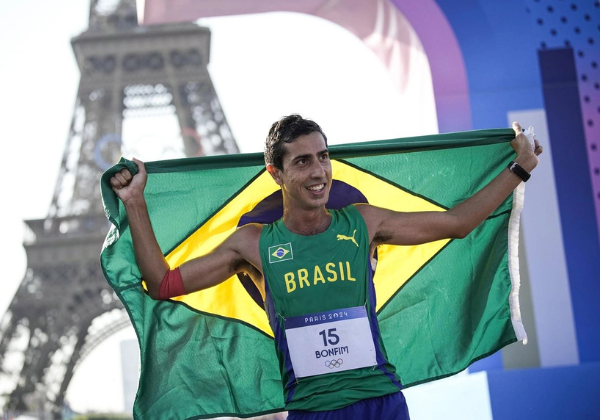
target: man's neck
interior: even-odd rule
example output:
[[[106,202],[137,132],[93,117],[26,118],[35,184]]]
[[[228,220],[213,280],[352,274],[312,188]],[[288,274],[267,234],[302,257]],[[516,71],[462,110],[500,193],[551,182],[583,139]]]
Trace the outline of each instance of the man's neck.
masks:
[[[295,209],[292,211],[284,207],[284,213],[282,219],[287,229],[296,234],[307,236],[315,235],[325,231],[329,228],[331,221],[331,215],[324,207],[310,210],[303,210]]]

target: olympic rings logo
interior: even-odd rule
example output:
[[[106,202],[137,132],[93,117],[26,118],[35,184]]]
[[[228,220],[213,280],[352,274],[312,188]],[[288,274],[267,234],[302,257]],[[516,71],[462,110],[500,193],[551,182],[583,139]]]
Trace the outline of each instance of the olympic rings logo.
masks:
[[[330,361],[325,361],[325,366],[331,369],[335,368],[339,368],[343,363],[343,359],[339,358],[340,359],[334,359]]]

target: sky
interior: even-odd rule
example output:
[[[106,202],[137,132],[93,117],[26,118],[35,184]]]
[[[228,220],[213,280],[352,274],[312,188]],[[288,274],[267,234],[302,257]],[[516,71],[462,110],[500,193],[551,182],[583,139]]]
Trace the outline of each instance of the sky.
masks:
[[[424,98],[432,97],[431,92],[417,89],[400,96],[386,70],[376,57],[361,41],[339,26],[315,17],[290,13],[271,13],[258,15],[203,19],[199,23],[212,29],[210,73],[230,126],[242,153],[262,151],[263,142],[270,125],[281,116],[297,112],[320,123],[332,144],[437,133],[434,105]],[[24,275],[27,263],[23,247],[24,229],[23,220],[45,218],[53,193],[73,111],[79,75],[69,40],[86,29],[89,3],[81,0],[22,0],[0,2],[0,78],[3,82],[3,97],[0,103],[2,153],[3,205],[0,209],[3,225],[0,254],[4,270],[3,290],[0,294],[0,315],[5,312]],[[132,328],[128,328],[108,339],[92,352],[75,373],[68,392],[68,399],[76,410],[120,411],[123,406],[119,353],[119,342],[124,339],[135,339]],[[169,130],[174,120],[156,118],[152,121],[130,121],[125,123],[126,141],[134,142],[151,138],[164,143],[179,141]],[[161,159],[162,146],[136,151],[137,157],[147,160]],[[429,71],[424,57],[422,71]]]

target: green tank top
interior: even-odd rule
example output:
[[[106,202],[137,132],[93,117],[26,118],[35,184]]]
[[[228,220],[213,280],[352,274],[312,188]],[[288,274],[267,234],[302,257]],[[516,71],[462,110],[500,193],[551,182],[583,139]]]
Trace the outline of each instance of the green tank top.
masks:
[[[310,236],[297,235],[289,231],[281,219],[263,227],[259,245],[265,281],[266,297],[265,305],[274,336],[281,374],[287,410],[321,411],[338,409],[364,399],[398,392],[401,388],[400,380],[389,362],[379,332],[375,310],[375,295],[370,264],[368,232],[362,214],[352,205],[339,210],[331,210],[331,224],[325,232]],[[348,316],[359,312],[364,315],[358,320],[363,322],[359,335],[372,339],[369,366],[336,372],[345,360],[347,369],[349,361],[348,347],[339,345],[339,323],[328,323],[327,319]],[[324,347],[302,353],[293,360],[294,349],[305,346],[304,341],[292,335],[292,327],[296,327],[297,322],[310,322],[311,336],[323,341]],[[300,374],[301,364],[308,363],[321,371],[330,368],[332,373]]]

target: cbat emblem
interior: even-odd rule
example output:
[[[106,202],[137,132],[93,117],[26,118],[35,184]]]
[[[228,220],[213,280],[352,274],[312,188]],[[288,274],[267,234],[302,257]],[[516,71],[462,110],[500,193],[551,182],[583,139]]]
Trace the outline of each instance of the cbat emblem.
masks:
[[[282,244],[269,247],[268,254],[269,252],[269,263],[279,262],[293,259],[293,255],[291,243]]]

